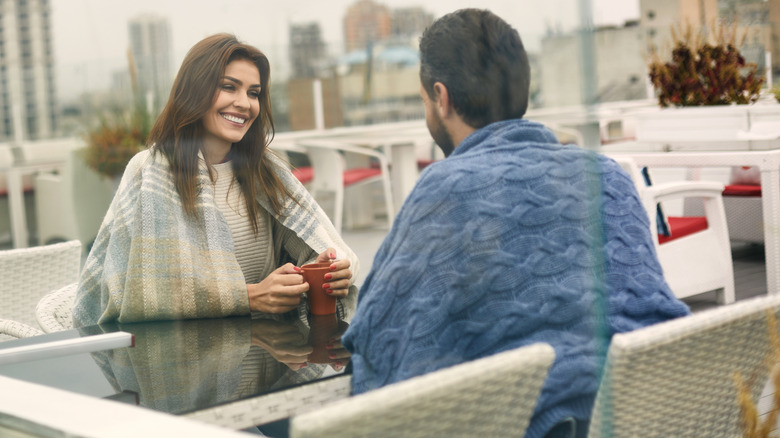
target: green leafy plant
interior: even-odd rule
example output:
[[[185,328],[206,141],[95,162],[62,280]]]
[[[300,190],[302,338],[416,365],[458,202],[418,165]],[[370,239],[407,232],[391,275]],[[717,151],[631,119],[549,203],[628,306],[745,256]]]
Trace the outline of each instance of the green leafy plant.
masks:
[[[127,164],[133,156],[145,148],[146,140],[151,128],[151,116],[148,109],[139,95],[137,84],[137,74],[132,53],[128,50],[128,60],[133,92],[133,105],[129,111],[116,113],[111,117],[102,119],[97,128],[87,133],[86,138],[87,145],[84,155],[85,162],[91,168],[102,175],[112,178],[121,176]]]
[[[777,101],[780,103],[780,85],[775,85],[771,90],[772,93]]]
[[[87,145],[84,157],[86,164],[91,168],[102,175],[112,178],[121,175],[130,159],[144,148],[146,139],[148,135],[148,124],[138,119],[144,116],[134,115],[130,120],[117,116],[110,120],[103,120],[98,128],[87,134]]]
[[[749,104],[758,100],[764,80],[755,64],[746,62],[738,48],[736,26],[728,27],[722,25],[709,32],[710,41],[706,41],[698,32],[693,32],[690,25],[681,31],[672,28],[673,47],[670,60],[664,62],[657,51],[652,52],[649,64],[649,77],[655,89],[660,107],[743,104]]]

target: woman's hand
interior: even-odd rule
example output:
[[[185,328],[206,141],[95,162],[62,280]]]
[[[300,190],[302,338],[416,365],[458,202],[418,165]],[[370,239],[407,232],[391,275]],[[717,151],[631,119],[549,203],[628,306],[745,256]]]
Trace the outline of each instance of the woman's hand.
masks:
[[[339,298],[342,298],[347,296],[352,274],[350,270],[350,261],[347,259],[335,260],[336,256],[336,252],[334,248],[330,248],[318,255],[316,263],[327,263],[331,262],[330,272],[325,275],[323,288],[327,293]]]
[[[298,370],[306,366],[308,355],[313,351],[312,347],[307,344],[304,336],[292,323],[260,319],[252,321],[252,344],[261,347],[274,357],[278,361],[286,365],[293,370]]]
[[[302,294],[310,288],[304,281],[300,268],[288,263],[274,271],[258,284],[247,284],[247,291],[249,299],[250,310],[268,313],[284,313],[294,309],[299,305]]]

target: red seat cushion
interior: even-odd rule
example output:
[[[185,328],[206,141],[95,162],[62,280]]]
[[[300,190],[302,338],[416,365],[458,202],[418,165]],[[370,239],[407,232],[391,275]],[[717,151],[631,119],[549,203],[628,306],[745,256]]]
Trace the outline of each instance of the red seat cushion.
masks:
[[[417,165],[419,170],[421,170],[434,163],[436,161],[434,160],[417,160]]]
[[[754,197],[760,197],[762,192],[760,185],[728,185],[724,187],[723,196],[731,196]]]
[[[347,169],[344,173],[343,178],[344,185],[348,186],[366,179],[381,175],[381,169],[377,168],[355,168],[351,169]]]
[[[314,172],[312,167],[299,167],[301,168],[296,168],[292,170],[293,175],[303,184],[313,181]]]
[[[668,217],[670,236],[658,235],[659,244],[661,244],[707,229],[708,225],[706,217]]]

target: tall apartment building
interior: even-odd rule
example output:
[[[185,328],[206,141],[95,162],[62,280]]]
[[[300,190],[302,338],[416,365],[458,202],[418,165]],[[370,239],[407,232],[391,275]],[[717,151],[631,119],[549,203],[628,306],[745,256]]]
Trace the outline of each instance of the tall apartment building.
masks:
[[[419,37],[428,25],[433,23],[433,14],[425,10],[421,7],[407,7],[405,8],[396,8],[392,10],[391,35],[395,38],[402,39],[412,37]]]
[[[589,61],[594,63],[596,80],[593,98],[598,102],[604,102],[643,99],[647,97],[646,79],[647,70],[642,53],[643,41],[639,26],[635,21],[620,27],[602,27],[594,30],[594,58]],[[531,78],[533,88],[538,87],[540,95],[537,104],[546,107],[561,107],[578,105],[583,101],[582,66],[580,33],[573,32],[564,34],[551,34],[543,38],[538,58],[540,74]]]
[[[172,57],[172,45],[170,37],[170,27],[167,19],[145,14],[136,17],[128,22],[130,49],[133,56],[136,69],[138,92],[147,99],[150,94],[156,107],[160,108],[167,99],[172,84],[173,76],[171,67]]]
[[[729,24],[737,24],[738,34],[744,40],[740,49],[747,61],[757,64],[760,69],[766,68],[766,54],[770,53],[772,73],[776,77],[780,76],[780,0],[719,0],[721,17]]]
[[[705,33],[713,31],[713,26],[737,24],[737,37],[744,38],[739,49],[748,62],[754,63],[762,70],[766,67],[766,52],[771,53],[772,70],[775,76],[780,75],[780,0],[640,0],[640,21],[648,50],[653,47],[667,54],[671,48],[670,28],[688,23],[694,29],[701,29]]]
[[[56,96],[54,73],[54,54],[52,46],[51,25],[51,9],[49,0],[0,0],[0,141],[9,141],[15,139],[34,139],[49,138],[54,135],[57,127]]]
[[[683,25],[688,25],[695,29],[704,29],[718,22],[719,14],[718,0],[640,0],[640,14],[639,21],[645,41],[645,50],[647,54],[653,49],[665,52],[671,50],[671,29]]]
[[[390,11],[386,6],[370,0],[359,0],[348,8],[343,21],[344,29],[345,47],[347,52],[364,49],[371,43],[372,44],[386,40],[391,34],[391,27],[392,19]]]
[[[304,24],[291,24],[289,28],[289,54],[292,67],[292,78],[309,78],[318,76],[318,72],[326,61],[326,49],[319,23],[313,22]]]

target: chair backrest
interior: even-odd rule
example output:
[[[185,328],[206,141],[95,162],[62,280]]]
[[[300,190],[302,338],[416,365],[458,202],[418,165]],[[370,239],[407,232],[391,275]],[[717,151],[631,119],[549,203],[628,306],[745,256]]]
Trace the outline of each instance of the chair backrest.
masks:
[[[72,311],[75,301],[78,283],[73,283],[48,294],[41,299],[36,307],[35,311],[38,324],[45,333],[55,332],[69,329],[73,327],[72,315]]]
[[[81,243],[77,240],[50,245],[0,251],[0,272],[4,278],[0,285],[0,318],[15,320],[36,327],[37,323],[35,313],[35,308],[39,300],[47,293],[78,281],[81,259]]]
[[[294,438],[315,437],[337,437],[341,438],[375,436],[431,437],[438,436],[523,436],[528,425],[549,368],[554,359],[554,351],[550,345],[541,343],[527,346],[433,372],[333,403],[324,408],[291,418],[290,436]]]
[[[611,341],[604,373],[594,407],[589,434],[590,438],[613,437],[740,437],[740,411],[734,374],[739,371],[748,382],[755,402],[767,380],[770,364],[768,355],[771,350],[768,323],[768,313],[780,314],[780,294],[743,301],[700,312],[690,316],[650,326],[631,332],[615,335]]]

